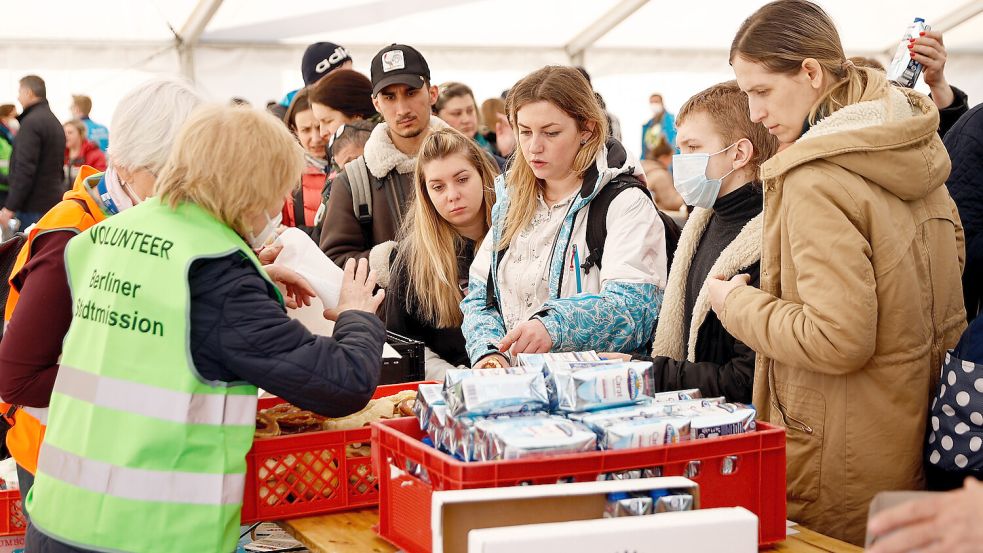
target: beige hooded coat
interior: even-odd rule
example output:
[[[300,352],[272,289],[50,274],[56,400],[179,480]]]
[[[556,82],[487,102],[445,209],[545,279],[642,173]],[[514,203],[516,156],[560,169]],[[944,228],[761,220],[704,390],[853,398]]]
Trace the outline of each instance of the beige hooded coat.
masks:
[[[956,208],[944,185],[951,164],[937,132],[940,115],[930,99],[921,94],[888,85],[873,72],[861,101],[837,110],[810,128],[799,140],[763,165],[764,203],[760,289],[740,287],[727,296],[720,318],[726,330],[757,352],[753,400],[762,420],[787,427],[788,518],[822,533],[857,544],[863,543],[868,505],[874,495],[883,490],[922,488],[922,454],[929,402],[946,348],[953,347],[966,324],[960,278],[964,257],[963,234]]]

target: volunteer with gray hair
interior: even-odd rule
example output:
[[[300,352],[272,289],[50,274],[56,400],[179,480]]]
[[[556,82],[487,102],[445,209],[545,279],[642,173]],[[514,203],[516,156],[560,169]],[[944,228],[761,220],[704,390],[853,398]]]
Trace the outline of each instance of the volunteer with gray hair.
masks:
[[[151,194],[157,174],[168,156],[172,143],[184,121],[204,99],[185,82],[166,79],[155,79],[138,86],[122,98],[113,115],[112,167],[104,174],[89,166],[81,167],[73,187],[56,206],[43,215],[30,233],[11,272],[9,297],[6,305],[4,338],[0,344],[0,395],[7,404],[0,404],[0,409],[10,418],[10,404],[20,406],[12,415],[14,424],[7,435],[8,447],[17,463],[22,498],[32,486],[41,441],[47,420],[47,410],[62,354],[62,343],[72,321],[72,306],[65,266],[65,248],[70,239],[86,229],[141,201]]]

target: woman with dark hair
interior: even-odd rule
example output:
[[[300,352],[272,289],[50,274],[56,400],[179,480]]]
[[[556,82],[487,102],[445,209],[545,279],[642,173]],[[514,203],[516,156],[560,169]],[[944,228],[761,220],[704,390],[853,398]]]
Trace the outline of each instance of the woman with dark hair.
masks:
[[[309,89],[310,101],[314,115],[319,125],[322,138],[329,140],[341,126],[359,120],[367,120],[380,119],[372,102],[372,85],[370,80],[362,74],[352,70],[339,70],[332,72]]]
[[[370,80],[362,74],[350,69],[340,69],[332,72],[307,89],[312,113],[321,137],[328,147],[328,174],[321,196],[321,203],[314,218],[313,239],[319,243],[322,223],[333,181],[345,165],[339,162],[355,158],[339,155],[352,149],[336,147],[333,143],[336,138],[351,135],[344,130],[347,126],[355,127],[354,133],[357,142],[383,120],[376,110],[372,101],[372,85]]]
[[[321,202],[322,193],[325,187],[327,177],[326,170],[329,164],[326,154],[325,142],[321,135],[310,103],[307,89],[301,89],[294,97],[284,117],[284,121],[289,129],[297,138],[304,150],[306,163],[301,179],[300,187],[293,192],[283,208],[283,221],[285,225],[300,228],[309,234],[314,228],[314,221]]]

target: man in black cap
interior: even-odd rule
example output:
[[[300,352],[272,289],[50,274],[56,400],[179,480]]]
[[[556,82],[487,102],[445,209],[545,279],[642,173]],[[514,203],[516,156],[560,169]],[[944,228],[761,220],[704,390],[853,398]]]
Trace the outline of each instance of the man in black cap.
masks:
[[[393,44],[379,51],[372,61],[371,70],[373,104],[385,121],[374,128],[365,146],[363,155],[348,164],[333,182],[321,233],[321,249],[340,267],[349,258],[367,257],[374,246],[394,239],[410,201],[414,198],[413,175],[417,153],[432,128],[448,128],[446,123],[430,114],[438,95],[437,87],[430,84],[430,72],[427,62],[417,50],[409,46]]]
[[[329,73],[337,69],[351,69],[353,62],[349,52],[343,47],[331,42],[317,42],[308,46],[302,58],[301,71],[305,87],[312,86]],[[285,107],[289,106],[298,90],[293,90],[285,95],[280,104]]]

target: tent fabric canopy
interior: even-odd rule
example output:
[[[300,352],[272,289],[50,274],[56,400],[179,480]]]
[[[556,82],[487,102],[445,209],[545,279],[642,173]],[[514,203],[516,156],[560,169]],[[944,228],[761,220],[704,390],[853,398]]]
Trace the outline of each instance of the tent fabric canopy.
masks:
[[[645,119],[649,93],[662,92],[670,109],[677,109],[690,95],[714,83],[733,78],[726,58],[736,28],[764,1],[735,2],[706,0],[700,3],[636,0],[297,0],[273,3],[263,0],[90,0],[83,5],[65,0],[11,3],[5,11],[11,21],[0,38],[0,104],[15,99],[18,78],[33,72],[46,79],[53,110],[67,120],[70,94],[83,92],[94,98],[93,118],[108,124],[114,104],[131,86],[155,74],[182,74],[193,77],[201,89],[218,101],[238,95],[260,105],[300,86],[300,59],[306,44],[327,39],[351,50],[357,70],[367,73],[372,54],[393,41],[413,45],[427,57],[435,83],[451,80],[465,82],[475,90],[478,101],[498,95],[526,73],[546,64],[582,64],[590,71],[610,110],[621,119],[627,145],[632,146]],[[900,0],[891,3],[818,0],[835,20],[848,55],[870,55],[886,63],[907,25],[917,16],[944,30],[949,57],[946,73],[950,82],[969,93],[971,104],[983,96],[983,1],[939,0],[930,3]]]

